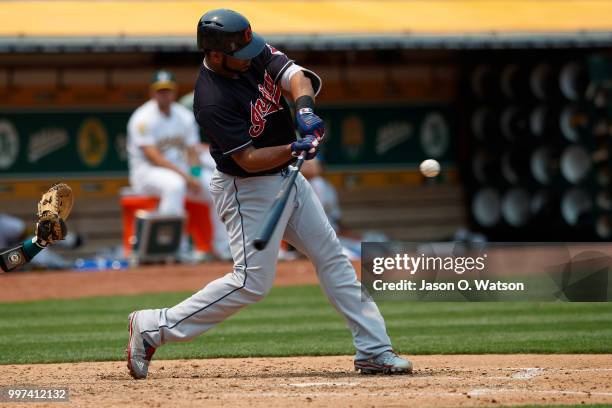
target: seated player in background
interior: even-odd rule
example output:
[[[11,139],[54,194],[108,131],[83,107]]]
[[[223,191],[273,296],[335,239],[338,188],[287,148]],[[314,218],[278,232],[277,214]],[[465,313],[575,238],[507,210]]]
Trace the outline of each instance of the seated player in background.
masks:
[[[12,216],[8,214],[0,213],[0,248],[6,247],[24,239],[26,235],[26,226],[25,222],[18,218]]]
[[[193,113],[175,101],[177,93],[177,85],[174,75],[167,71],[162,70],[155,73],[150,85],[151,99],[137,109],[130,118],[128,124],[128,160],[130,180],[133,189],[139,193],[156,195],[160,197],[158,213],[169,215],[184,215],[184,198],[208,202],[210,210],[210,218],[214,228],[213,248],[216,256],[222,259],[231,259],[226,231],[214,208],[208,188],[209,180],[202,176],[198,148],[200,141],[198,129]]]
[[[341,210],[339,205],[338,196],[335,188],[330,182],[323,178],[323,170],[321,161],[318,157],[308,161],[305,161],[301,169],[301,171],[304,176],[310,183],[313,189],[320,201],[325,211],[325,213],[333,229],[338,233],[339,233],[346,228],[341,228],[340,218],[341,220]]]

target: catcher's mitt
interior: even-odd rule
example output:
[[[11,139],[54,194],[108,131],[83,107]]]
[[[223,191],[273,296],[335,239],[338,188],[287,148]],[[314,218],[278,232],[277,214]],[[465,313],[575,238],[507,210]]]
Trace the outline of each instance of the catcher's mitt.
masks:
[[[65,238],[67,231],[65,221],[69,215],[73,205],[73,196],[71,188],[67,185],[63,183],[59,183],[53,185],[42,197],[38,204],[38,208],[36,229],[36,233],[39,243],[46,245]]]

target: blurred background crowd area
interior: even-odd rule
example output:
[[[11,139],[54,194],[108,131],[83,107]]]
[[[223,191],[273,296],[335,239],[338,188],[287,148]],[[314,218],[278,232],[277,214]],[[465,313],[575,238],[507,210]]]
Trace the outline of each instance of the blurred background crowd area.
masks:
[[[493,241],[607,241],[611,238],[612,48],[612,1],[527,0],[339,1],[209,1],[49,1],[0,1],[0,211],[31,223],[37,197],[53,183],[63,179],[74,188],[77,202],[68,226],[87,238],[83,246],[58,251],[71,258],[92,256],[105,248],[121,246],[123,230],[121,191],[127,184],[126,123],[133,110],[149,98],[149,81],[154,71],[165,68],[176,74],[180,95],[191,93],[203,56],[195,47],[196,20],[207,10],[222,7],[235,9],[250,18],[254,31],[302,65],[315,71],[323,78],[324,88],[317,101],[317,112],[325,119],[329,134],[323,149],[325,179],[337,189],[344,225],[354,232],[377,231],[394,240],[431,241],[470,237],[472,231]],[[417,171],[420,161],[433,157],[442,163],[442,173],[434,179],[426,179]]]

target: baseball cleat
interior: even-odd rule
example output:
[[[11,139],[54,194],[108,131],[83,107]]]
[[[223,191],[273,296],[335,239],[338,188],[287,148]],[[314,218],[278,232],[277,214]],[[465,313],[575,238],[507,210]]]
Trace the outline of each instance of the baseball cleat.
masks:
[[[407,374],[412,373],[412,363],[408,360],[402,358],[392,350],[388,350],[373,358],[365,360],[355,360],[354,364],[355,370],[361,372],[361,374]]]
[[[126,350],[127,358],[127,365],[130,375],[135,379],[145,379],[147,376],[149,364],[156,349],[145,340],[140,333],[136,320],[137,314],[139,312],[132,312],[129,316],[129,338]]]

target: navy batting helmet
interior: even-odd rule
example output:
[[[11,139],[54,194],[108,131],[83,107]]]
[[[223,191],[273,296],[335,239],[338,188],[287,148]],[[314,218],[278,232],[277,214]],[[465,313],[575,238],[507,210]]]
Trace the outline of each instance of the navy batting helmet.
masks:
[[[242,15],[234,11],[226,9],[217,9],[206,12],[200,19],[197,28],[197,45],[200,50],[207,50],[218,51],[239,59],[251,59],[258,55],[263,49],[265,45],[264,39],[252,31],[249,21]]]

